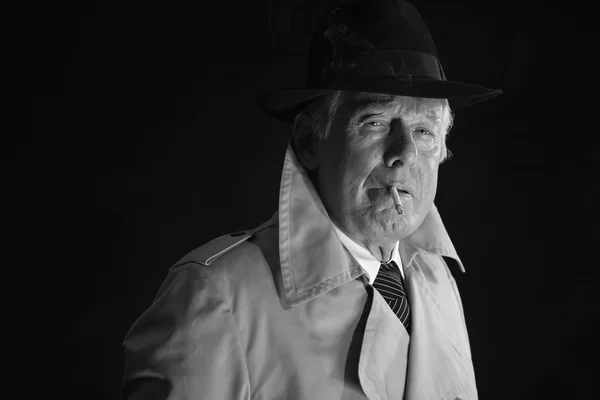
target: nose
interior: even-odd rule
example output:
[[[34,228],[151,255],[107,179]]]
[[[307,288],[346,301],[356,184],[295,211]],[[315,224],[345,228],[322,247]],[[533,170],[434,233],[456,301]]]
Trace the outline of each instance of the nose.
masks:
[[[409,128],[399,121],[392,126],[392,130],[389,137],[390,143],[384,155],[384,159],[386,166],[390,168],[399,167],[409,167],[413,165],[418,156],[418,151],[412,134]]]

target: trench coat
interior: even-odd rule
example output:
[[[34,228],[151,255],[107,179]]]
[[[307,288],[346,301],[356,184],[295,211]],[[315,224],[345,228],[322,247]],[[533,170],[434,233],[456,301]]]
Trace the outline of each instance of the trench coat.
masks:
[[[464,273],[463,267],[434,204],[417,231],[399,243],[412,319],[410,336],[377,290],[370,285],[364,270],[340,242],[324,207],[292,149],[288,146],[281,181],[279,209],[270,220],[254,229],[217,238],[186,255],[171,268],[154,301],[135,323],[124,340],[125,362],[124,388],[139,390],[136,398],[252,400],[345,400],[358,399],[381,400],[475,400],[477,393],[469,342],[461,300],[455,281],[444,257],[452,258]],[[144,389],[153,395],[144,398]]]

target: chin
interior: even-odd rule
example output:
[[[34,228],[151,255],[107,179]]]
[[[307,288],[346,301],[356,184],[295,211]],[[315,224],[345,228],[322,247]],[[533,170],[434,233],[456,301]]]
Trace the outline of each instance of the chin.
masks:
[[[414,215],[399,215],[394,209],[386,208],[387,209],[375,211],[373,215],[367,216],[367,220],[363,221],[362,228],[361,230],[367,234],[367,236],[384,238],[396,241],[405,238],[414,232],[418,226],[416,222],[420,219]]]

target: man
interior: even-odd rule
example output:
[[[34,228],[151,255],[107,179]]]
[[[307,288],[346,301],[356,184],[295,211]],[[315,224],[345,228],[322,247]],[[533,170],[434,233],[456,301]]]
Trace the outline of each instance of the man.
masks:
[[[414,400],[477,399],[476,386],[463,310],[457,287],[444,257],[454,260],[463,268],[434,204],[439,164],[447,157],[446,136],[452,124],[451,106],[455,109],[495,96],[501,92],[445,79],[431,36],[415,8],[407,2],[395,1],[359,1],[331,11],[317,30],[311,47],[308,88],[276,91],[259,97],[262,108],[271,115],[294,125],[283,168],[278,210],[271,219],[254,230],[222,236],[186,255],[170,271],[150,308],[138,319],[125,339],[126,367],[123,394],[128,399],[405,399]]]

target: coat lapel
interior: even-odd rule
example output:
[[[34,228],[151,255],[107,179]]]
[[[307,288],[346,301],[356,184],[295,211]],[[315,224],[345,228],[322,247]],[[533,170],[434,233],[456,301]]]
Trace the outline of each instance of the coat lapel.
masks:
[[[462,270],[462,265],[441,224],[436,208],[432,205],[432,209],[422,228],[442,233],[437,235],[438,242],[425,249],[421,246],[415,248],[418,238],[413,237],[401,242],[399,249],[403,264],[407,266],[405,273],[412,320],[410,338],[402,324],[387,305],[382,296],[370,286],[366,286],[373,301],[366,324],[359,365],[359,377],[363,390],[369,399],[398,399],[398,393],[404,393],[404,400],[477,400],[477,394],[467,334],[461,311],[462,307],[455,285],[442,261],[441,254],[455,258]],[[446,240],[450,245],[440,246]]]
[[[358,368],[360,382],[363,390],[368,399],[373,400],[379,399],[383,400],[396,398],[393,394],[404,393],[407,368],[407,360],[409,348],[409,336],[403,325],[390,308],[383,297],[372,286],[366,285],[367,290],[372,301],[371,309],[365,327]]]
[[[359,380],[366,397],[371,400],[390,400],[398,398],[398,394],[404,394],[404,400],[476,400],[477,396],[468,347],[463,341],[462,328],[450,320],[440,308],[440,302],[447,300],[438,297],[419,266],[418,258],[411,268],[407,269],[407,283],[412,316],[410,337],[402,324],[393,313],[382,296],[371,285],[366,286],[372,303],[365,327],[358,367]]]
[[[295,307],[313,299],[326,292],[349,282],[364,274],[364,270],[352,257],[341,243],[326,210],[303,167],[299,163],[292,149],[288,146],[283,167],[278,214],[279,238],[279,251],[282,283],[286,300],[291,307]]]
[[[445,279],[446,285],[429,271],[430,266],[418,255],[407,270],[407,288],[412,316],[412,327],[407,376],[405,400],[453,400],[457,398],[464,400],[476,400],[477,396],[468,341],[460,312],[456,307],[446,308],[448,303],[455,301],[453,295],[445,289],[452,285]],[[446,273],[441,264],[439,269]]]

